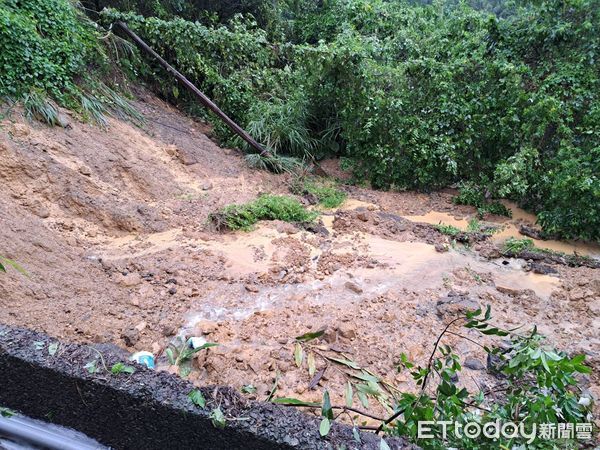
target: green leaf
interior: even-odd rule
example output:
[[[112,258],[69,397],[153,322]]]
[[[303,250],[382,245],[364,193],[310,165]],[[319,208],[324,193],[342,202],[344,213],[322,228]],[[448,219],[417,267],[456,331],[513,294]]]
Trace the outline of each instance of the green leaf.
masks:
[[[135,372],[135,368],[132,366],[127,365],[121,362],[114,364],[111,368],[111,372],[113,375],[117,375],[123,373],[129,374],[133,374]]]
[[[352,385],[349,380],[346,384],[345,391],[345,399],[346,405],[347,407],[351,407],[353,402],[353,390]]]
[[[93,374],[97,372],[98,370],[96,361],[90,361],[83,367],[91,374]]]
[[[206,401],[203,395],[199,389],[195,389],[189,392],[188,396],[193,404],[202,408],[206,407]]]
[[[290,405],[300,406],[315,407],[319,407],[322,405],[319,403],[313,402],[309,402],[294,398],[288,397],[279,397],[281,398],[276,398],[271,400],[272,403]]]
[[[306,342],[321,337],[324,333],[327,330],[323,329],[315,332],[308,332],[295,338],[298,341]]]
[[[353,361],[342,358],[338,358],[327,356],[327,360],[328,359],[339,364],[341,364],[349,367],[355,369],[359,370],[360,368],[357,363],[353,362]]]
[[[223,413],[219,407],[215,408],[215,410],[214,408],[209,416],[214,427],[220,429],[224,429],[226,425],[226,419]]]
[[[315,374],[316,370],[316,365],[314,355],[311,351],[308,355],[307,360],[308,368],[308,372],[311,377]]]
[[[369,407],[369,403],[368,398],[364,392],[358,390],[357,395],[361,403],[365,409],[368,409]]]
[[[324,437],[328,435],[330,431],[331,426],[330,419],[327,417],[323,417],[323,418],[320,424],[319,431],[321,436]]]
[[[297,367],[301,367],[303,361],[304,355],[303,349],[301,345],[298,343],[295,344],[294,353],[294,357],[295,363]]]
[[[334,416],[329,394],[327,390],[325,390],[323,396],[322,410],[321,413],[323,417],[326,417],[330,419],[333,419],[333,415]]]
[[[170,365],[174,365],[176,363],[176,359],[172,348],[167,348],[165,352],[169,363]]]
[[[48,352],[50,356],[54,356],[58,350],[59,344],[58,342],[54,342],[54,343],[49,344],[48,348]]]

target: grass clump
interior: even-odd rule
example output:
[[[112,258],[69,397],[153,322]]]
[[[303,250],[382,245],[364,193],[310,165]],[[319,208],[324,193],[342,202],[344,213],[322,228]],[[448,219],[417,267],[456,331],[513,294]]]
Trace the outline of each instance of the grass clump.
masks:
[[[534,243],[532,239],[527,238],[519,239],[513,237],[509,237],[504,244],[503,252],[506,254],[518,254],[523,251],[531,251],[535,249]]]
[[[298,195],[311,196],[320,205],[326,208],[334,208],[339,206],[348,198],[346,193],[338,189],[333,181],[321,179],[304,179],[300,178],[295,180],[290,187],[291,192]]]
[[[260,220],[280,220],[288,222],[309,222],[315,219],[317,213],[306,210],[300,202],[293,198],[286,196],[281,196],[266,194],[249,203],[243,204],[234,204],[224,207],[220,212],[211,214],[209,219],[218,230],[225,229],[249,231]]]
[[[440,224],[434,226],[436,229],[443,234],[454,237],[458,235],[461,231],[460,229],[452,225]]]

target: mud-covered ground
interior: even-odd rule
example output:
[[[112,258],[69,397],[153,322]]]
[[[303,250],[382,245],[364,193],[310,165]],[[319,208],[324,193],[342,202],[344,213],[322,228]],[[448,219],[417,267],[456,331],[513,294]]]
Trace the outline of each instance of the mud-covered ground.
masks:
[[[71,119],[67,130],[24,122],[16,111],[0,128],[0,255],[17,260],[28,272],[26,277],[13,270],[0,275],[0,323],[26,326],[72,342],[111,342],[131,351],[146,350],[158,355],[162,370],[176,371],[165,362],[164,348],[178,336],[198,336],[221,345],[198,353],[189,378],[200,384],[254,385],[248,397],[264,399],[276,383],[276,395],[317,401],[328,387],[334,403],[341,404],[348,368],[327,358],[346,358],[401,389],[411,389],[410,375],[395,370],[402,351],[419,364],[425,364],[436,336],[457,311],[476,305],[491,305],[495,321],[502,326],[537,325],[550,344],[573,353],[585,353],[596,374],[584,381],[594,395],[600,395],[597,376],[600,363],[600,270],[544,262],[543,267],[524,260],[502,258],[497,250],[504,238],[518,235],[518,226],[536,219],[513,207],[513,220],[495,217],[485,219],[504,230],[485,240],[468,245],[456,244],[429,224],[443,222],[465,229],[476,212],[471,207],[453,205],[451,190],[430,194],[381,192],[345,185],[349,198],[339,209],[323,211],[319,226],[307,230],[287,223],[265,222],[249,233],[215,233],[207,224],[208,214],[226,204],[251,200],[263,192],[288,193],[289,175],[275,175],[247,168],[238,152],[220,148],[207,137],[208,127],[185,117],[153,96],[142,93],[136,105],[148,121],[142,128],[112,119],[108,131]],[[474,344],[452,336],[448,340],[468,363],[460,382],[474,389],[493,382],[485,372],[485,354]],[[306,356],[298,369],[293,356],[295,335],[325,329],[324,335],[304,349],[315,357],[314,372],[323,374],[312,389]],[[600,250],[589,244],[537,241],[539,246],[598,257]],[[334,160],[322,164],[330,174],[343,175]],[[384,415],[383,407],[372,399],[373,410]]]

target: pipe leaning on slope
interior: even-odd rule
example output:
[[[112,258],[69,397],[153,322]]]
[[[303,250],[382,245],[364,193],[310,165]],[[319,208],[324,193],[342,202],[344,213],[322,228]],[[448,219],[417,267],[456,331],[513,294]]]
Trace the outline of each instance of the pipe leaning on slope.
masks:
[[[118,21],[113,24],[113,27],[118,27],[129,37],[135,42],[137,46],[155,59],[169,72],[200,100],[201,103],[213,112],[235,133],[248,143],[252,147],[259,152],[261,156],[274,157],[269,151],[265,149],[229,117],[224,112],[181,73],[174,68],[168,63],[149,46],[135,33],[127,27],[123,21]]]

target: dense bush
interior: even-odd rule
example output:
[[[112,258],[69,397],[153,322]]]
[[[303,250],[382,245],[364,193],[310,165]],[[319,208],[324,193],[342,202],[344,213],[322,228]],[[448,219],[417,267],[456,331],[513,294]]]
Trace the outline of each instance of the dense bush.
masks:
[[[545,0],[535,3],[512,3],[500,17],[454,2],[425,5],[377,0],[333,0],[328,2],[292,1],[272,27],[287,32],[281,41],[252,21],[238,16],[225,24],[212,21],[192,22],[179,18],[164,20],[110,11],[103,13],[106,24],[121,17],[212,97],[227,112],[274,152],[297,156],[345,155],[357,177],[369,180],[375,188],[430,190],[466,180],[492,196],[514,199],[538,214],[544,230],[566,236],[600,240],[600,121],[598,63],[600,10],[596,0]],[[147,79],[157,79],[164,95],[190,106],[187,95],[172,89],[163,72],[154,70]]]
[[[56,98],[63,99],[74,90],[73,78],[82,74],[86,65],[92,58],[96,51],[96,38],[91,24],[81,18],[78,12],[68,0],[4,0],[0,6],[0,97],[8,96],[17,98],[33,89],[38,89],[51,94]]]

